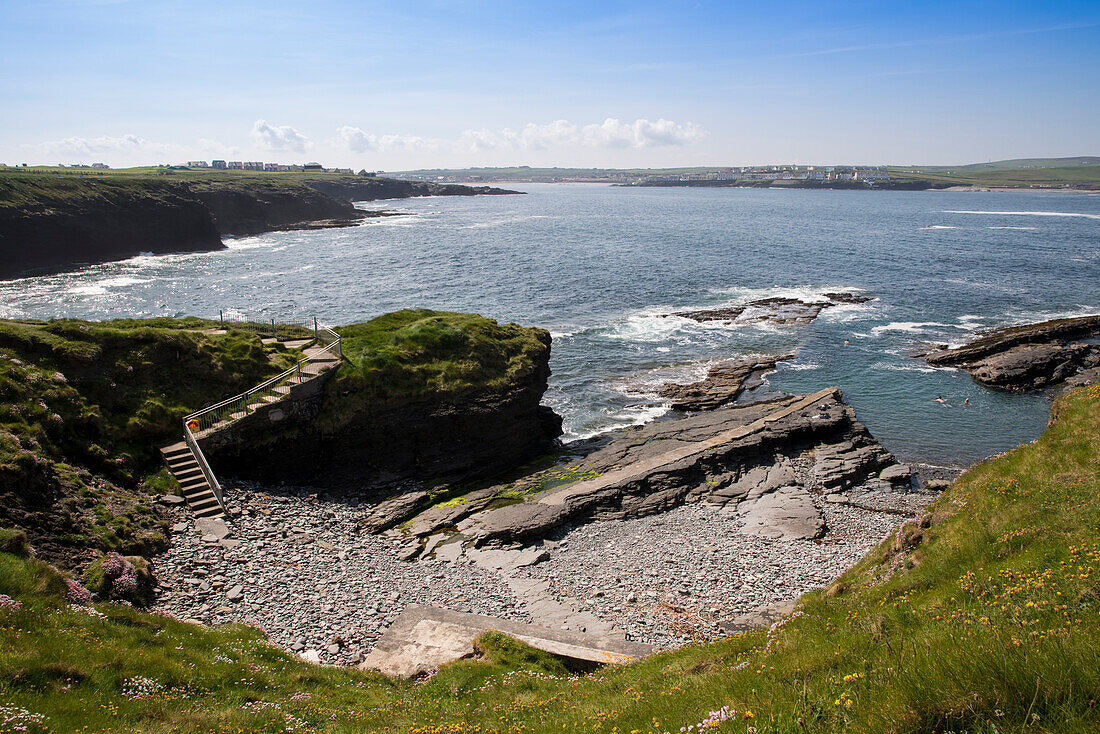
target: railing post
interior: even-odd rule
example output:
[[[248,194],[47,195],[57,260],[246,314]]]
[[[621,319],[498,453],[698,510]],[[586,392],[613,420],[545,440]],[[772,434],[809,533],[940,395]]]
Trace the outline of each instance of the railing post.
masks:
[[[221,310],[219,310],[219,318],[221,326],[224,328],[224,312]]]
[[[319,328],[317,319],[314,316],[314,327],[315,339],[319,339]]]

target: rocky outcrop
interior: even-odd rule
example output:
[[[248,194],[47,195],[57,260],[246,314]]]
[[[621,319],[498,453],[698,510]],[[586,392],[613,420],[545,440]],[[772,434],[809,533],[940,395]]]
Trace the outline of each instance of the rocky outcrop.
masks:
[[[349,226],[357,223],[368,214],[355,208],[350,203],[330,197],[304,186],[273,185],[266,182],[250,182],[241,185],[207,184],[192,186],[194,195],[208,210],[218,231],[225,235],[247,235],[279,230]]]
[[[748,361],[738,361],[720,364],[710,368],[704,380],[688,384],[669,383],[658,389],[658,396],[672,400],[671,406],[674,410],[683,411],[710,410],[735,401],[744,392],[762,385],[764,375],[774,369],[778,362],[794,359],[794,355],[785,355]]]
[[[775,537],[817,537],[825,530],[813,497],[838,494],[869,480],[890,484],[879,472],[897,463],[857,419],[835,388],[816,393],[742,406],[728,406],[684,418],[613,432],[579,449],[584,455],[570,463],[472,493],[421,513],[404,527],[413,537],[428,538],[439,532],[458,532],[465,541],[475,546],[536,541],[558,526],[592,520],[633,518],[664,511],[686,502],[704,501],[744,510],[747,521]],[[908,471],[896,473],[893,482],[900,487],[909,485]]]
[[[218,474],[262,481],[283,481],[344,490],[372,488],[388,498],[392,512],[367,521],[370,526],[385,526],[388,520],[416,509],[427,497],[414,480],[431,483],[458,482],[509,469],[551,449],[562,432],[561,417],[540,403],[549,379],[550,335],[545,330],[514,325],[497,326],[495,321],[481,319],[493,329],[504,329],[508,336],[488,340],[460,359],[474,359],[478,349],[494,350],[503,366],[521,366],[496,379],[483,378],[454,393],[437,388],[385,394],[380,391],[400,381],[395,366],[383,383],[365,381],[354,362],[371,360],[373,352],[351,357],[351,341],[345,341],[345,356],[350,359],[324,387],[323,403],[315,414],[305,410],[275,423],[261,421],[255,426],[238,423],[233,441],[203,445]],[[425,370],[424,364],[409,365],[404,377],[414,379]],[[454,352],[439,353],[440,359],[453,366]],[[346,334],[360,326],[341,327]],[[426,312],[429,323],[435,312]]]
[[[1100,315],[1062,319],[998,330],[984,335],[969,344],[953,349],[936,350],[923,355],[929,364],[936,366],[954,366],[966,370],[978,383],[1013,390],[1036,390],[1095,373],[1092,379],[1100,378]]]
[[[474,186],[407,181],[385,178],[363,177],[346,177],[308,179],[304,182],[307,186],[332,198],[348,202],[435,196],[512,195],[520,192],[485,186]]]
[[[832,293],[823,295],[828,301],[814,301],[810,302],[788,297],[773,297],[751,301],[743,304],[713,309],[677,312],[671,315],[701,322],[743,323],[755,323],[764,322],[782,325],[805,324],[812,322],[823,309],[840,304],[856,304],[874,300],[870,297],[856,293]]]

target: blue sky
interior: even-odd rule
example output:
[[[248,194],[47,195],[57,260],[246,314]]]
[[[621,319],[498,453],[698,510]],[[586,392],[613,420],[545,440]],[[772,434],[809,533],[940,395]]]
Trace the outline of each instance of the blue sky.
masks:
[[[1015,157],[1100,154],[1100,2],[523,2],[515,0],[368,2],[160,2],[156,0],[0,1],[0,163],[104,162],[120,165],[216,158],[320,163],[391,170],[428,166],[501,165],[622,166],[729,165],[760,163],[956,163]]]

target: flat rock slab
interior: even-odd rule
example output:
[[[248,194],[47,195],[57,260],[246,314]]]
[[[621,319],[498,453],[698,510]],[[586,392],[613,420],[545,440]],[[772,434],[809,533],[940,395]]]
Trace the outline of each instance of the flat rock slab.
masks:
[[[488,630],[501,632],[536,648],[571,660],[613,664],[630,662],[655,651],[651,646],[602,636],[557,630],[487,616],[457,612],[430,606],[409,606],[393,623],[359,667],[397,677],[408,678],[426,674],[445,664],[474,654],[473,641]]]
[[[230,529],[223,519],[219,518],[197,518],[195,521],[195,529],[205,536],[213,536],[214,541],[221,540],[230,536]]]
[[[814,505],[812,495],[800,485],[782,488],[753,500],[747,501],[741,505],[744,521],[744,532],[751,535],[782,540],[813,540],[825,535],[826,526],[821,513]]]

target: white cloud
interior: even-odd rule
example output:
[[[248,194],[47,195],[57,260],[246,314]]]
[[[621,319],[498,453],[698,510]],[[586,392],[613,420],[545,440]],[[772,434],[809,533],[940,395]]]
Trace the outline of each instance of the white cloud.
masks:
[[[241,150],[238,146],[227,145],[215,140],[204,138],[199,138],[196,143],[197,148],[205,153],[209,153],[227,158],[234,158],[240,154]]]
[[[429,139],[408,135],[376,135],[352,126],[342,126],[337,131],[342,145],[354,152],[373,152],[470,151],[479,152],[497,150],[542,151],[586,147],[609,148],[642,148],[689,145],[703,139],[708,133],[692,122],[679,123],[661,118],[657,122],[639,118],[632,123],[624,123],[608,117],[603,123],[580,126],[564,118],[543,124],[529,123],[518,130],[504,128],[498,131],[485,128],[463,130],[457,139]]]
[[[275,126],[268,124],[265,120],[259,119],[254,123],[251,134],[255,142],[261,147],[274,151],[285,150],[303,152],[312,147],[311,141],[291,126]]]
[[[528,123],[518,132],[508,128],[495,132],[487,129],[465,130],[460,137],[460,145],[476,151],[504,148],[523,150],[543,150],[581,146],[605,148],[638,148],[688,145],[703,139],[708,133],[692,122],[679,123],[662,118],[656,121],[640,118],[631,123],[624,123],[614,118],[608,118],[602,123],[579,126],[567,120],[559,120],[546,124]]]
[[[411,152],[433,150],[439,147],[439,143],[416,136],[387,134],[379,135],[368,133],[357,127],[349,126],[341,126],[337,132],[344,143],[352,152],[363,152],[367,151],[382,152]]]
[[[119,137],[103,136],[93,138],[73,137],[44,142],[35,146],[48,155],[78,157],[122,155],[134,154],[167,155],[174,153],[178,148],[170,144],[156,143],[132,134],[127,134]]]
[[[707,136],[707,132],[692,122],[680,123],[662,118],[656,121],[640,118],[631,123],[623,123],[614,118],[607,118],[603,123],[586,125],[583,130],[584,145],[612,148],[637,148],[686,145],[697,142]]]

